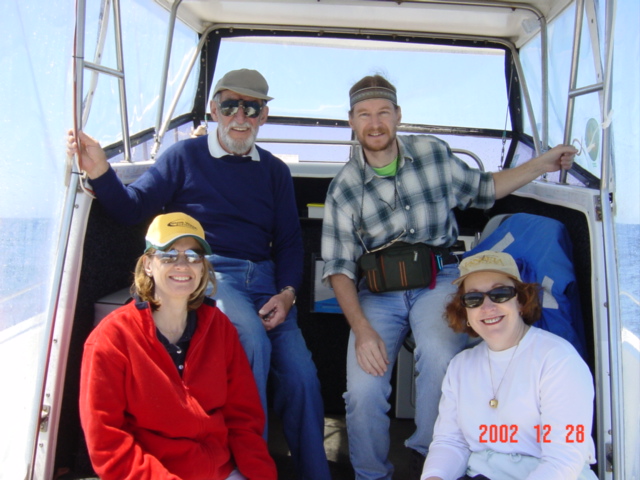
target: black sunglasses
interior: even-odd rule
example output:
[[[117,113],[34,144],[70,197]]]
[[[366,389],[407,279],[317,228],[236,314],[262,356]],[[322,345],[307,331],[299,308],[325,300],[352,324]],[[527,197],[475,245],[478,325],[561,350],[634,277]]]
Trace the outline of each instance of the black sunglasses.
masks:
[[[257,101],[251,101],[234,99],[230,99],[219,103],[220,111],[224,116],[232,116],[236,114],[240,108],[242,108],[245,116],[251,118],[257,117],[260,113],[263,107],[262,103]]]
[[[502,287],[497,287],[487,292],[468,292],[461,296],[461,303],[467,308],[476,308],[482,305],[484,301],[484,297],[488,296],[493,303],[504,303],[516,296],[516,291],[515,287],[509,286],[500,286]]]
[[[180,252],[174,249],[167,251],[157,251],[150,255],[157,256],[161,263],[168,264],[176,263],[178,260],[180,255],[183,254],[185,258],[188,263],[193,264],[202,263],[204,255],[203,254],[190,249],[183,252]]]

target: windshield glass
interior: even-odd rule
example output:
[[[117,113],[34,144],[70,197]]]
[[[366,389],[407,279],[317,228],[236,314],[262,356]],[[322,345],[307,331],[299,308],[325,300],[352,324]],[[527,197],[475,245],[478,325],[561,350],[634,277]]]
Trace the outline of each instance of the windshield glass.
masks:
[[[270,95],[275,98],[270,104],[270,115],[331,119],[346,119],[349,108],[348,91],[354,83],[364,76],[380,73],[396,86],[404,123],[499,129],[504,128],[506,108],[506,89],[504,75],[504,50],[438,46],[364,40],[269,38],[252,37],[222,39],[213,84],[227,71],[239,68],[253,68],[263,73],[270,85]]]
[[[498,130],[512,129],[507,114],[507,88],[504,74],[505,52],[501,49],[453,47],[351,39],[313,38],[238,37],[221,39],[213,85],[228,71],[241,68],[257,69],[269,82],[269,95],[275,97],[269,104],[269,117],[294,117],[325,120],[347,120],[349,108],[348,92],[352,85],[366,75],[381,74],[396,86],[404,124]],[[344,123],[331,126],[296,126],[284,121],[287,125],[265,125],[260,131],[259,138],[277,139],[288,138],[344,142],[351,138],[351,129]],[[349,146],[273,143],[265,147],[288,161],[313,161],[346,162],[349,154]],[[501,139],[482,140],[476,137],[454,136],[444,137],[455,148],[468,148],[480,156],[488,169],[497,169],[500,162]]]

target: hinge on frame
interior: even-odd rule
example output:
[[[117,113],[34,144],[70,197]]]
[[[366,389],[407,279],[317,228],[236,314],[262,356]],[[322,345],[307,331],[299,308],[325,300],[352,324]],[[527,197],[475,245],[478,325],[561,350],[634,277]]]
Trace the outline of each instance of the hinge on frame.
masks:
[[[42,408],[40,418],[40,424],[39,428],[40,432],[47,432],[51,407],[48,405],[43,405]]]
[[[612,443],[607,443],[605,444],[606,452],[605,456],[606,458],[606,462],[605,469],[606,467],[606,472],[613,472],[613,450]]]
[[[602,200],[601,195],[598,195],[594,196],[594,204],[596,219],[598,221],[602,221],[603,218],[602,213]]]

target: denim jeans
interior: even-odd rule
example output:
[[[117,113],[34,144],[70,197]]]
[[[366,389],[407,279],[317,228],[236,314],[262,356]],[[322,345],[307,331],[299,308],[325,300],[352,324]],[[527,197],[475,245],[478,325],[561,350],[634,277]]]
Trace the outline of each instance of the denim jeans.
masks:
[[[416,430],[404,445],[425,455],[432,439],[434,423],[437,417],[442,382],[450,359],[466,345],[467,335],[454,333],[443,318],[444,307],[450,294],[455,293],[456,287],[450,283],[458,277],[457,265],[447,265],[438,273],[436,286],[433,290],[426,288],[380,293],[371,293],[362,281],[359,287],[359,299],[365,316],[385,343],[390,363],[384,376],[377,377],[364,372],[358,364],[355,352],[355,338],[352,331],[350,336],[347,357],[347,391],[344,395],[346,403],[346,418],[351,462],[356,473],[356,479],[392,479],[393,467],[388,458],[390,442],[388,412],[390,408],[389,399],[392,390],[391,381],[392,372],[398,353],[410,329],[417,344],[414,353],[418,375],[416,379],[416,411],[415,416]]]
[[[290,311],[285,321],[270,331],[266,331],[257,312],[276,292],[274,273],[275,267],[272,261],[254,262],[213,255],[209,258],[214,267],[217,281],[217,291],[214,296],[220,309],[227,315],[238,331],[240,340],[249,360],[258,388],[263,408],[267,413],[267,379],[271,380],[273,393],[272,404],[275,413],[281,418],[284,432],[298,476],[302,479],[331,479],[324,446],[324,410],[316,368],[297,323],[295,305]]]

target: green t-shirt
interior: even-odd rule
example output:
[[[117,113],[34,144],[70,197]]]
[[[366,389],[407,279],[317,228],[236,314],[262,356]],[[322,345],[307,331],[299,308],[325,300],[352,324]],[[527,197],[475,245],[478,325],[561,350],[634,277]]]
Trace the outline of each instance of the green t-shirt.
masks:
[[[383,176],[393,176],[397,173],[397,169],[399,158],[400,157],[396,157],[391,163],[383,167],[379,168],[372,167],[376,174]]]

